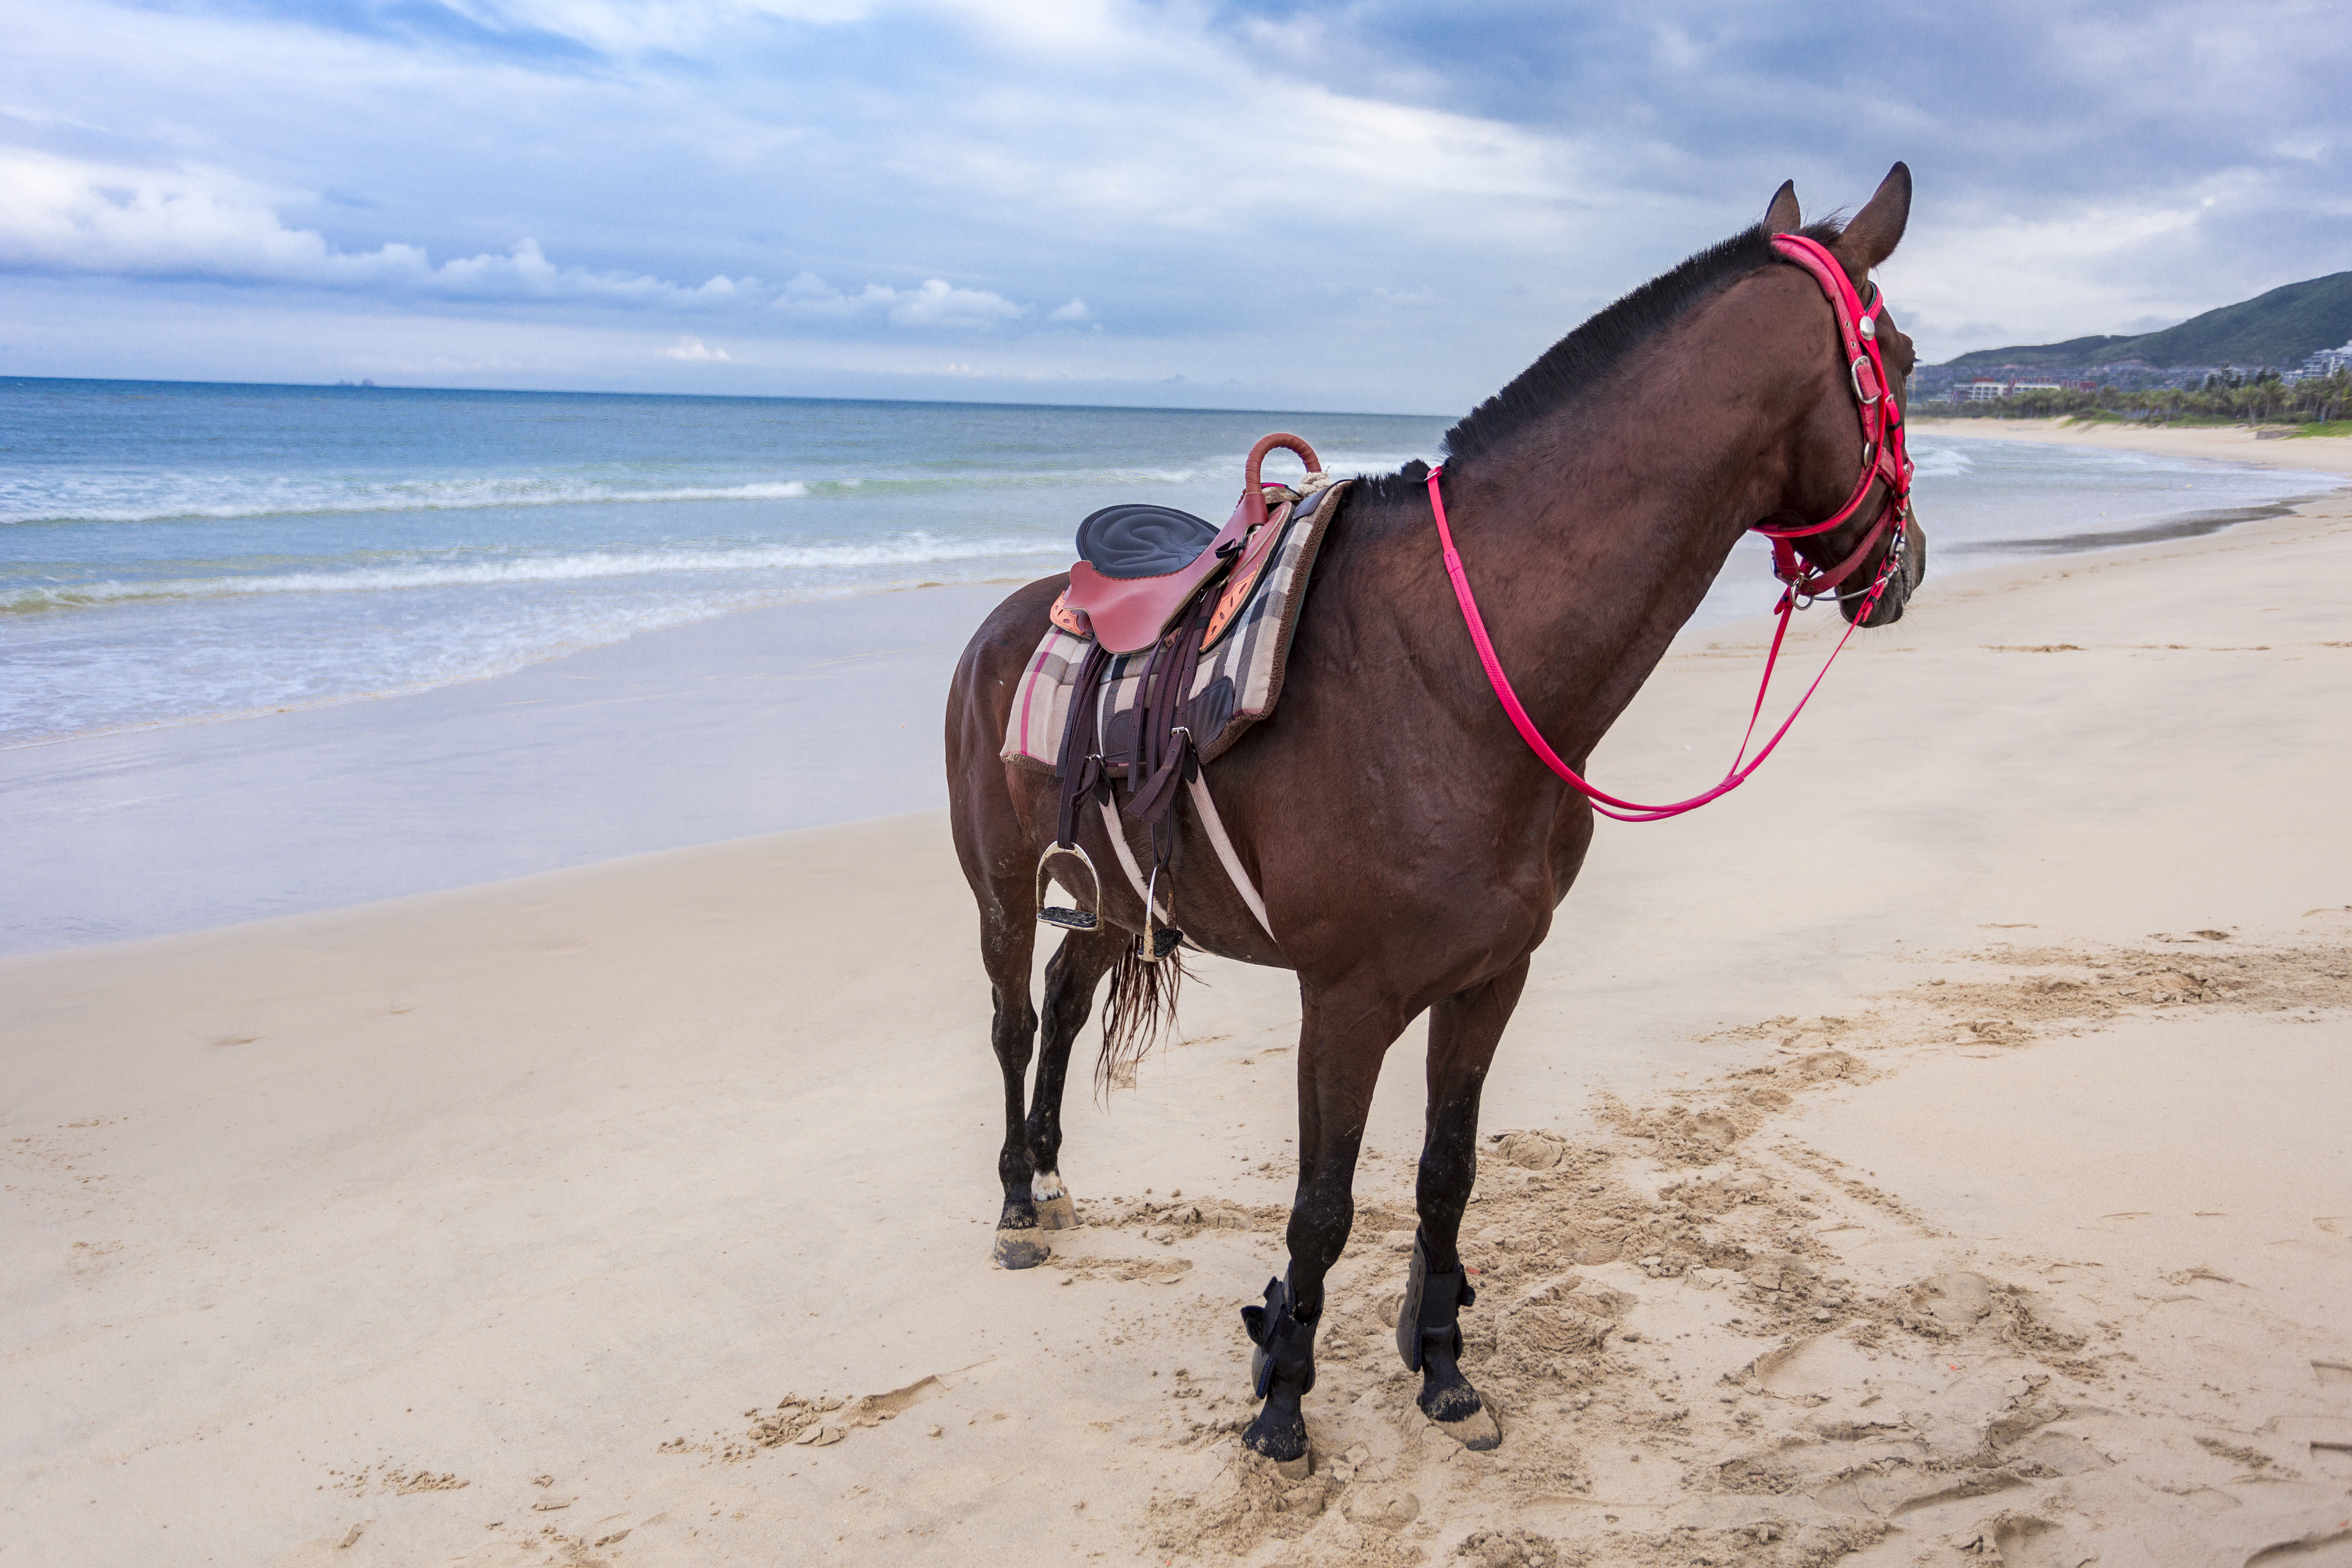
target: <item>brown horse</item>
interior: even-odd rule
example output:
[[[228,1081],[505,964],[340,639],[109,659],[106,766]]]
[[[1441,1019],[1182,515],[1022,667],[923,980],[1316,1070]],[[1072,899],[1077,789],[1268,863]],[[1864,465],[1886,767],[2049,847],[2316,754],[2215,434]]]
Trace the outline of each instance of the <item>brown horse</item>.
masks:
[[[1287,1233],[1288,1273],[1244,1312],[1262,1406],[1244,1440],[1275,1460],[1300,1459],[1325,1279],[1351,1231],[1353,1171],[1384,1053],[1418,1014],[1430,1014],[1426,1129],[1416,1184],[1420,1229],[1397,1335],[1424,1414],[1472,1447],[1492,1447],[1500,1432],[1459,1367],[1458,1310],[1472,1300],[1456,1238],[1474,1181],[1480,1088],[1554,911],[1575,879],[1594,830],[1592,807],[1529,752],[1490,690],[1441,561],[1423,464],[1349,488],[1326,538],[1294,639],[1278,714],[1247,732],[1208,773],[1220,815],[1265,900],[1271,938],[1206,852],[1181,861],[1183,932],[1207,952],[1297,973],[1303,1011],[1297,1062],[1300,1166]],[[1834,314],[1812,276],[1775,258],[1770,235],[1798,231],[1825,245],[1858,288],[1903,236],[1912,182],[1899,163],[1852,222],[1803,228],[1791,184],[1776,194],[1763,223],[1697,255],[1587,321],[1448,433],[1442,495],[1497,651],[1541,733],[1577,769],[1636,693],[1748,528],[1832,517],[1868,467]],[[1024,1116],[1024,1089],[1039,1018],[1029,997],[1037,916],[1033,873],[1055,828],[1056,781],[1000,762],[1011,698],[1066,577],[1016,591],[979,628],[959,663],[945,719],[953,836],[979,909],[1006,1102],[998,1260],[1015,1268],[1045,1260],[1038,1226],[1071,1223],[1061,1181],[1059,1110],[1070,1050],[1103,977],[1117,967],[1105,1049],[1159,999],[1160,971],[1134,956],[1146,910],[1118,877],[1103,885],[1104,928],[1066,935],[1046,971],[1042,1060]],[[1894,621],[1925,563],[1916,526],[1877,599],[1842,598],[1848,619]],[[1843,526],[1795,542],[1821,567],[1863,551],[1887,500],[1877,489]],[[1915,360],[1911,342],[1882,317],[1879,340],[1898,401]],[[1081,838],[1096,866],[1113,863],[1100,813],[1083,813]],[[1859,581],[1888,565],[1891,534]]]

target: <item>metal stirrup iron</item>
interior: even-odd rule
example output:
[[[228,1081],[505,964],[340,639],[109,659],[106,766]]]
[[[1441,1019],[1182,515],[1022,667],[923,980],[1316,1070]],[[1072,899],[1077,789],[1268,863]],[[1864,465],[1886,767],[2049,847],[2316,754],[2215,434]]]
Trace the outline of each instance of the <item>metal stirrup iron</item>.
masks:
[[[1083,847],[1074,843],[1049,845],[1037,863],[1034,900],[1037,920],[1065,929],[1082,931],[1097,930],[1100,923],[1099,910],[1102,906],[1100,876]],[[1045,902],[1050,884],[1051,862],[1060,857],[1073,858],[1085,868],[1091,883],[1090,909],[1050,906]]]

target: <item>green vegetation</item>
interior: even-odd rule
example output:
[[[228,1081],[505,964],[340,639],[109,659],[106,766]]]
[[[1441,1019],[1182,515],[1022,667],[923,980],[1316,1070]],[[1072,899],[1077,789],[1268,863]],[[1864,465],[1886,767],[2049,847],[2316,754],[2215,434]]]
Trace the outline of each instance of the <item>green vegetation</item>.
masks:
[[[2282,286],[2251,300],[2208,311],[2168,330],[2135,336],[2090,336],[2053,344],[2017,346],[1973,352],[1947,363],[1962,369],[2087,367],[2137,360],[2156,367],[2237,363],[2294,366],[2315,353],[2352,342],[2352,271]]]
[[[2069,417],[2079,420],[2127,420],[2166,425],[2222,425],[2270,423],[2305,426],[2352,425],[2352,371],[2286,384],[2274,373],[2265,372],[2251,378],[2236,375],[2209,377],[2203,388],[2189,390],[2166,388],[2135,391],[2114,388],[2021,392],[1995,401],[1950,405],[1919,402],[1913,408],[1919,416],[1971,418],[2033,418]]]

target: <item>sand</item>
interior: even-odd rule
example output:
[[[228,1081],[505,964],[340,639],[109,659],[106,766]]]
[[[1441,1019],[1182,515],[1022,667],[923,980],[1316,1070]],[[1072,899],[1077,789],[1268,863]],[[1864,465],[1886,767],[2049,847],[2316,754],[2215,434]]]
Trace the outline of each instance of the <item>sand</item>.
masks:
[[[1210,963],[1183,1005],[1186,1037],[1099,1105],[1074,1095],[1064,1166],[1086,1223],[1029,1273],[989,1267],[998,1099],[970,910],[936,812],[687,848],[462,890],[0,963],[7,1007],[1,1563],[2330,1563],[2352,1545],[2352,834],[2340,805],[2352,753],[2352,497],[2213,536],[1933,580],[1899,626],[1858,639],[1785,748],[1738,796],[1664,826],[1605,828],[1530,983],[1486,1094],[1487,1144],[1465,1254],[1482,1270],[1466,1365],[1501,1415],[1503,1447],[1476,1456],[1423,1429],[1386,1331],[1403,1272],[1419,1116],[1419,1030],[1392,1054],[1308,1407],[1318,1473],[1285,1483],[1236,1453],[1246,1349],[1234,1310],[1279,1267],[1291,1138],[1295,994],[1283,974]],[[1699,783],[1719,765],[1759,661],[1759,626],[1686,636],[1595,762],[1601,780],[1636,794]]]

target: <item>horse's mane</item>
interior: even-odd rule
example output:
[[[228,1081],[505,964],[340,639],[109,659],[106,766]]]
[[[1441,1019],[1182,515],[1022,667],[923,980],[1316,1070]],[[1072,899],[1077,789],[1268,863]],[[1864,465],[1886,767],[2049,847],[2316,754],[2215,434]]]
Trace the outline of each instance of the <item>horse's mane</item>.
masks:
[[[1740,278],[1776,260],[1769,234],[1760,223],[1693,255],[1676,267],[1637,287],[1572,330],[1505,387],[1474,409],[1448,431],[1444,443],[1449,465],[1462,465],[1496,448],[1603,382],[1632,353]],[[1417,493],[1427,469],[1417,461],[1397,474],[1370,481],[1367,487],[1382,500],[1402,500]],[[1826,245],[1834,242],[1843,226],[1833,218],[1799,231]]]

